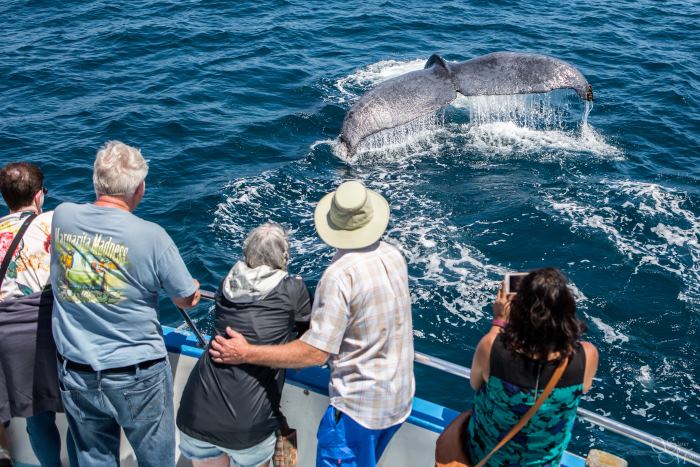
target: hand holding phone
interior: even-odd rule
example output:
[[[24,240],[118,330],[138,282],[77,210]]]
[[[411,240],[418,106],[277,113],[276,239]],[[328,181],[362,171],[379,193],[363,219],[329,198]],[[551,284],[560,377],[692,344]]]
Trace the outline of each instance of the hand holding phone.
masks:
[[[504,280],[502,283],[497,295],[496,299],[493,304],[493,316],[495,320],[501,320],[507,322],[509,318],[510,310],[510,304],[512,300],[513,296],[506,293],[506,288],[507,282]]]
[[[515,272],[513,273],[506,273],[504,278],[505,292],[507,294],[514,294],[518,292],[521,283],[523,278],[529,274],[525,272]]]

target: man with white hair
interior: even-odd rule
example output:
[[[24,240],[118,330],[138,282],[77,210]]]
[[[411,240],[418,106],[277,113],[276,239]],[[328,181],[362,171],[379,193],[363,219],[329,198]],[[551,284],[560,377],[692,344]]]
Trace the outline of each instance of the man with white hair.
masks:
[[[317,232],[323,241],[337,250],[332,263],[325,271],[317,287],[310,320],[310,329],[298,340],[283,345],[252,345],[237,331],[227,327],[228,339],[218,335],[211,343],[210,355],[215,363],[239,364],[246,363],[282,368],[298,368],[321,364],[327,361],[331,369],[329,389],[330,404],[318,427],[316,466],[374,466],[398,429],[410,414],[414,392],[412,316],[406,263],[400,252],[394,247],[380,240],[389,222],[389,205],[381,195],[364,187],[360,182],[350,181],[340,185],[337,190],[321,199],[316,207],[314,219]]]
[[[124,430],[140,466],[175,466],[175,433],[172,376],[158,318],[159,289],[163,289],[178,307],[191,308],[199,302],[199,283],[191,277],[171,237],[159,226],[136,217],[132,212],[143,198],[148,165],[139,150],[117,141],[109,141],[99,150],[95,159],[93,181],[97,199],[93,204],[64,203],[55,209],[52,226],[51,283],[54,295],[53,332],[57,347],[62,398],[77,450],[80,465],[118,466],[119,460],[120,426]]]

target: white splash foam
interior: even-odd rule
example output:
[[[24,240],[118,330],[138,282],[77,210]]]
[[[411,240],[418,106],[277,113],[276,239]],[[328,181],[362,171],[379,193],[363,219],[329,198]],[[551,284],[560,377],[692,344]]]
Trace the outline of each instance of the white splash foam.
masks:
[[[612,344],[618,341],[622,343],[625,343],[629,341],[629,337],[613,328],[613,327],[603,322],[600,318],[596,317],[590,317],[591,321],[603,332],[603,338],[606,343]]]
[[[387,236],[403,253],[413,273],[411,279],[411,290],[414,303],[423,304],[440,316],[445,311],[451,316],[458,318],[457,322],[476,322],[484,317],[483,308],[492,301],[502,275],[506,269],[490,264],[483,254],[460,240],[460,231],[443,212],[443,207],[437,202],[416,193],[415,186],[419,181],[419,175],[406,167],[391,173],[375,168],[364,174],[369,185],[380,191],[391,200],[392,208],[396,205],[396,211],[411,214],[395,216]],[[444,319],[445,324],[455,325],[454,321]]]
[[[542,161],[559,160],[563,157],[579,157],[582,152],[588,153],[593,156],[616,160],[622,159],[621,151],[610,145],[593,129],[587,126],[577,133],[553,130],[539,130],[519,126],[513,122],[496,122],[477,125],[469,124],[456,124],[445,125],[442,114],[430,114],[404,125],[381,132],[366,139],[358,148],[356,154],[348,161],[364,163],[380,161],[397,161],[421,154],[428,153],[438,156],[443,152],[458,149],[473,149],[488,158],[499,157],[509,157],[515,154],[530,156],[535,155]],[[333,152],[342,160],[348,160],[339,150],[340,146],[336,144]]]
[[[606,143],[603,137],[599,135],[596,131],[588,126],[584,126],[580,132],[568,132],[557,130],[539,130],[522,126],[510,121],[479,124],[459,124],[459,131],[465,135],[467,145],[480,152],[509,156],[514,153],[541,154],[543,158],[548,159],[568,153],[575,155],[585,152],[598,156],[611,156],[615,158],[621,158],[621,154],[618,149]]]
[[[652,403],[648,402],[644,402],[645,406],[644,408],[639,407],[635,409],[632,409],[631,412],[636,415],[647,418],[647,412],[651,409],[652,409],[657,406],[656,405]],[[649,420],[653,420],[653,418],[648,418]]]
[[[414,189],[421,175],[411,168],[411,161],[405,161],[400,165],[357,166],[353,174],[389,199],[395,214],[385,238],[401,250],[409,265],[412,299],[415,305],[436,314],[435,319],[452,326],[467,321],[474,322],[484,318],[484,309],[493,299],[501,277],[506,269],[489,263],[482,253],[461,241],[461,232],[444,212],[444,207]],[[317,200],[341,181],[294,175],[299,166],[294,164],[266,172],[258,176],[232,181],[226,188],[226,197],[215,212],[215,219],[211,226],[218,234],[220,241],[236,246],[232,256],[239,254],[241,242],[248,231],[255,226],[269,220],[283,223],[290,231],[289,237],[293,263],[290,268],[306,276],[317,276],[326,267],[332,251],[317,238],[313,225],[313,209]]]
[[[310,145],[310,150],[313,151],[319,146],[324,145],[329,145],[334,147],[338,145],[338,140],[336,139],[328,139],[326,140],[320,140],[316,141]]]
[[[424,67],[426,59],[415,59],[408,61],[403,61],[389,60],[381,61],[358,70],[347,76],[336,81],[335,86],[345,97],[353,99],[366,90],[382,82],[409,72],[419,70]]]
[[[636,379],[643,385],[647,387],[651,386],[653,378],[651,374],[651,367],[648,365],[644,365],[639,369],[639,374]]]
[[[551,94],[541,94],[494,95],[476,96],[464,96],[458,95],[457,99],[450,104],[455,108],[467,110],[469,114],[469,119],[472,124],[477,125],[496,122],[512,122],[524,127],[540,127],[564,129],[566,122],[566,118],[572,114],[572,107],[567,103],[559,103],[551,98]]]
[[[414,120],[407,124],[380,132],[365,139],[358,147],[355,154],[349,161],[365,163],[379,160],[384,161],[399,161],[420,152],[428,152],[434,154],[439,153],[439,146],[436,138],[443,130],[442,114],[429,114]],[[335,152],[342,159],[343,153]]]
[[[645,267],[656,268],[679,277],[686,288],[677,298],[690,302],[700,302],[700,218],[686,206],[688,195],[683,192],[652,183],[636,181],[603,180],[593,187],[588,180],[585,185],[566,194],[550,193],[544,197],[551,208],[570,222],[572,231],[582,229],[601,232],[627,259],[636,263],[636,270]],[[650,240],[650,234],[654,234],[659,241]]]

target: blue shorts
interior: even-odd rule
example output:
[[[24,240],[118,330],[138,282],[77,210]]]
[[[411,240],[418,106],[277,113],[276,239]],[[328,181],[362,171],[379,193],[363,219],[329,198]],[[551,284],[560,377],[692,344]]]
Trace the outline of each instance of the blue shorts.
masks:
[[[274,454],[276,439],[274,431],[269,437],[258,444],[246,449],[238,450],[229,449],[217,446],[207,442],[196,439],[180,431],[180,441],[179,448],[182,455],[191,460],[203,460],[212,459],[226,454],[233,462],[233,466],[240,467],[255,467],[270,460]]]
[[[359,424],[346,414],[339,412],[334,407],[329,406],[320,423],[317,434],[317,456],[316,463],[317,467],[374,467],[380,458],[393,436],[400,427],[401,423],[385,429],[375,430],[369,429]]]

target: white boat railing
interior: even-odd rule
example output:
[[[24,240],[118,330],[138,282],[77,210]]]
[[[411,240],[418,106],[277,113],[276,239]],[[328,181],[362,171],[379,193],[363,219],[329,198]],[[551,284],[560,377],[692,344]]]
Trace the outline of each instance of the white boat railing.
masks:
[[[657,453],[665,453],[679,460],[685,461],[700,467],[700,454],[663,439],[583,408],[579,407],[576,414],[583,420],[632,440],[648,445]],[[470,369],[433,356],[415,351],[415,362],[450,374],[469,379],[471,374]],[[207,342],[192,320],[184,310],[180,310],[183,317],[192,330],[202,346]],[[202,290],[201,295],[204,300],[215,300],[215,292]]]

